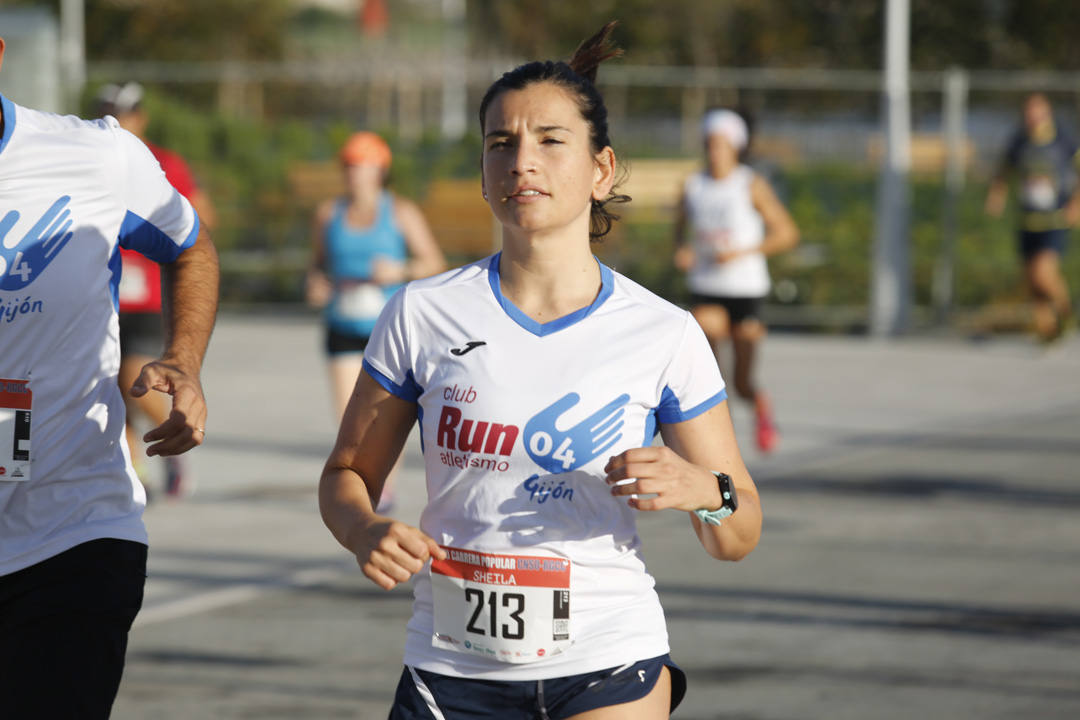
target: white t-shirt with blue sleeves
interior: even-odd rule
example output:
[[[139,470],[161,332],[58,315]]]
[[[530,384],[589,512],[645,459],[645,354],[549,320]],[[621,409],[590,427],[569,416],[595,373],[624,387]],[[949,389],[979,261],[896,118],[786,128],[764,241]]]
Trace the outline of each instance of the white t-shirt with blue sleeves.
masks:
[[[612,455],[651,444],[659,423],[677,423],[695,417],[726,399],[725,386],[705,336],[691,315],[601,264],[602,289],[591,306],[546,324],[531,320],[501,294],[498,255],[406,286],[392,298],[376,325],[365,354],[364,369],[389,392],[418,405],[428,498],[419,527],[442,545],[472,553],[569,558],[570,562],[570,644],[566,649],[523,662],[476,654],[476,638],[435,638],[432,577],[427,569],[416,578],[414,613],[408,627],[405,664],[444,674],[502,680],[551,678],[593,671],[668,653],[666,626],[652,577],[646,572],[634,511],[605,484],[603,468]]]
[[[147,542],[142,517],[146,495],[132,469],[124,434],[124,406],[117,380],[119,364],[117,289],[120,277],[119,246],[132,248],[159,262],[171,262],[196,241],[199,220],[189,203],[169,184],[156,160],[144,145],[110,118],[89,121],[27,109],[0,95],[4,125],[0,141],[0,373],[4,388],[31,395],[29,437],[15,443],[30,459],[14,479],[9,457],[0,457],[0,576],[25,568],[89,540],[108,538]],[[11,432],[11,414],[2,405],[14,405],[12,394],[0,395],[0,431]]]

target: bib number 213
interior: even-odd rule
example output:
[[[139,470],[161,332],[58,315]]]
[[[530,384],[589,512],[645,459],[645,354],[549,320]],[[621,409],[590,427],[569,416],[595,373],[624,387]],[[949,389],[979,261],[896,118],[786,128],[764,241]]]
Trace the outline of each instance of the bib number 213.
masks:
[[[466,587],[465,592],[465,599],[472,612],[466,626],[467,632],[482,636],[499,637],[511,640],[519,640],[524,638],[525,624],[523,617],[525,610],[525,595],[521,593],[500,593],[496,591],[485,591],[478,588]],[[487,609],[485,622],[485,604]],[[499,612],[500,605],[503,610]]]
[[[431,645],[447,650],[486,657],[491,660],[509,663],[535,662],[563,652],[571,643],[571,614],[570,561],[564,557],[496,554],[445,546],[446,560],[433,560],[430,567],[434,628]]]

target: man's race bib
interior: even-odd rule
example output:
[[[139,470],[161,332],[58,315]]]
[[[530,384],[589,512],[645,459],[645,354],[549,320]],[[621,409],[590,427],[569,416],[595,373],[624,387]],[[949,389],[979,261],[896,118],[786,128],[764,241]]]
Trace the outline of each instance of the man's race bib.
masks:
[[[1054,183],[1050,177],[1043,175],[1038,175],[1027,178],[1022,187],[1022,191],[1024,202],[1028,207],[1038,210],[1054,210],[1057,204],[1057,193]]]
[[[570,560],[555,556],[524,556],[483,553],[445,546],[448,557],[443,561],[433,560],[431,564],[431,581],[434,603],[434,625],[433,646],[510,663],[534,662],[562,652],[572,643],[570,623]]]
[[[151,288],[147,273],[147,268],[139,264],[133,263],[127,263],[123,268],[118,288],[118,298],[120,303],[124,305],[140,305],[148,302],[151,297]]]
[[[32,395],[28,385],[29,380],[5,379],[0,378],[0,481],[28,481],[30,477],[30,427],[32,403]]]
[[[364,282],[346,281],[339,286],[335,301],[334,314],[342,319],[351,320],[365,320],[377,317],[386,303],[385,295],[381,287],[372,283]]]

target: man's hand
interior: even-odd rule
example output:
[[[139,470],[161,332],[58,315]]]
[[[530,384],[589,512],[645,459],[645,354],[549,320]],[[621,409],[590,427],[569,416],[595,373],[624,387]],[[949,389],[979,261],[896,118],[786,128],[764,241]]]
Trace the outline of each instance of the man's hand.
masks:
[[[1075,227],[1080,221],[1080,197],[1074,195],[1064,207],[1064,218],[1069,227]]]
[[[148,456],[160,456],[179,455],[201,444],[205,438],[205,426],[207,410],[201,384],[197,373],[184,371],[180,366],[165,359],[160,359],[145,365],[130,390],[132,397],[141,397],[151,390],[172,395],[172,411],[164,423],[144,434],[143,441],[150,444],[145,451]]]
[[[1008,187],[1004,181],[995,179],[991,184],[988,191],[984,207],[984,211],[991,217],[1001,217],[1005,209],[1007,199]]]

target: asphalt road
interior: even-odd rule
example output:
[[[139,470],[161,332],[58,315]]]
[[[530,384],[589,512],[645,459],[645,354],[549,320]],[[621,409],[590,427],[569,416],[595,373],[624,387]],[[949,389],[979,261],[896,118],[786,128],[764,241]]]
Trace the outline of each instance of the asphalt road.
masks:
[[[774,396],[783,439],[780,450],[767,459],[755,453],[746,409],[733,407],[742,447],[763,496],[766,529],[758,549],[741,564],[717,564],[700,549],[684,517],[672,512],[642,515],[640,529],[667,615],[674,657],[688,673],[691,689],[674,718],[1080,718],[1080,340],[1044,352],[1020,337],[972,343],[958,338],[876,342],[861,338],[786,335],[768,339],[761,376]],[[206,444],[189,457],[199,490],[184,502],[155,501],[146,514],[152,544],[145,606],[131,635],[127,669],[112,716],[120,720],[184,718],[384,718],[397,680],[411,594],[407,588],[386,593],[369,584],[321,524],[315,501],[316,480],[335,433],[315,319],[226,316],[219,323],[203,378],[211,409]],[[414,522],[423,501],[418,442],[410,442],[399,487],[397,515]]]

